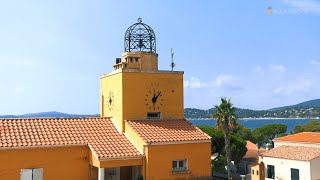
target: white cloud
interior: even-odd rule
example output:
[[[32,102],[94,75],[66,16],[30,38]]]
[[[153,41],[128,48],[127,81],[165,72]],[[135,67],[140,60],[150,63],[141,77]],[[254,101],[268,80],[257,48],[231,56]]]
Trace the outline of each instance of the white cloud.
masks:
[[[205,86],[206,84],[200,81],[199,78],[195,77],[191,77],[190,80],[188,80],[184,81],[184,87],[187,88],[201,88]]]
[[[320,1],[314,0],[282,0],[282,1],[290,6],[300,9],[306,12],[319,13],[320,13]]]
[[[255,75],[259,75],[260,76],[264,75],[264,71],[260,65],[259,65],[257,66],[253,69],[254,76]]]
[[[313,59],[313,61],[312,59],[310,63],[313,65],[320,65],[320,61]]]
[[[282,73],[286,72],[286,68],[282,65],[278,65],[270,64],[269,67],[272,72],[277,72]]]
[[[225,86],[223,85],[232,86],[236,83],[237,79],[231,75],[220,74],[220,76],[219,74],[215,80],[215,85],[218,87]]]
[[[283,87],[279,87],[275,89],[272,91],[275,93],[280,93],[285,89]]]
[[[24,93],[25,89],[24,87],[17,87],[16,86],[15,91],[17,94],[21,94]]]
[[[310,90],[313,86],[315,83],[315,81],[311,79],[299,79],[295,81],[290,83],[285,84],[285,86],[275,88],[273,91],[273,92],[277,94],[292,95],[298,93],[302,93],[306,92],[306,93],[310,91]]]

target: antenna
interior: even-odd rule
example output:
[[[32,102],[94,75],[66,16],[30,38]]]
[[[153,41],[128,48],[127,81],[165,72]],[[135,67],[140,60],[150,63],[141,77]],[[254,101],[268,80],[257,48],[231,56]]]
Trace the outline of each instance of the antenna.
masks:
[[[175,67],[175,63],[173,61],[174,52],[172,48],[171,49],[171,62],[170,66],[171,66],[173,72],[173,68]]]

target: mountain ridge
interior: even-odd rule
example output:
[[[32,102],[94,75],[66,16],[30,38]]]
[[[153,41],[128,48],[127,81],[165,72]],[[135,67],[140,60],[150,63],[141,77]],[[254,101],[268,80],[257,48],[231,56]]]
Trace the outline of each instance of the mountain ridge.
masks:
[[[279,110],[287,108],[302,107],[320,107],[320,99],[312,99],[314,100],[310,100],[299,103],[294,105],[286,106],[279,107],[270,109],[268,110]]]
[[[320,116],[320,99],[312,99],[314,100],[305,101],[294,105],[288,106],[279,107],[266,110],[256,110],[246,109],[236,108],[236,114],[237,114],[239,118],[319,118]],[[193,119],[202,118],[211,118],[212,113],[214,112],[214,108],[211,108],[207,110],[203,110],[194,108],[185,108],[185,117],[190,119],[195,118]]]
[[[236,112],[239,118],[320,118],[320,99],[312,99],[314,100],[305,101],[294,105],[288,106],[279,107],[266,110],[256,110],[236,108]],[[73,118],[88,117],[101,116],[98,114],[91,115],[71,114],[54,111],[49,111],[47,112],[31,113],[19,115],[0,115],[0,118]],[[185,118],[190,119],[196,119],[211,118],[212,113],[214,112],[214,108],[212,108],[205,110],[194,108],[185,108],[184,111]]]
[[[91,115],[72,114],[65,113],[54,111],[48,111],[48,112],[30,113],[19,115],[0,115],[0,118],[72,118],[89,117],[100,116],[99,114]]]

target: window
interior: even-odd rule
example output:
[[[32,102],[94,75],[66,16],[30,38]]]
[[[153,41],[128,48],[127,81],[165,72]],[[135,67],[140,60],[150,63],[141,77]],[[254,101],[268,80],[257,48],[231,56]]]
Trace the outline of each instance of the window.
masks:
[[[43,180],[43,168],[40,168],[36,169],[22,169],[20,172],[20,180]]]
[[[256,174],[259,175],[259,171],[257,169]]]
[[[275,177],[275,170],[273,165],[267,165],[267,178],[269,178],[274,179]]]
[[[291,168],[291,180],[299,180],[299,169],[297,169]]]
[[[252,170],[252,174],[254,175],[254,170]]]
[[[187,168],[187,160],[175,160],[173,161],[172,162],[172,172],[183,172],[188,171]]]
[[[150,119],[159,119],[160,117],[160,112],[148,112],[147,114],[147,118]]]

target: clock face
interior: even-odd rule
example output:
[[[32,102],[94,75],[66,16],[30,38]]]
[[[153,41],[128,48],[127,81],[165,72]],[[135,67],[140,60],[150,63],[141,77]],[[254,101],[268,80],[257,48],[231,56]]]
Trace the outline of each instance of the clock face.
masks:
[[[163,97],[163,92],[158,89],[154,87],[150,88],[152,89],[147,90],[146,94],[145,95],[145,104],[148,111],[159,111],[163,105],[164,102]]]
[[[106,102],[108,110],[111,111],[113,110],[114,104],[114,95],[112,91],[110,91],[108,97],[107,98],[107,102]]]

